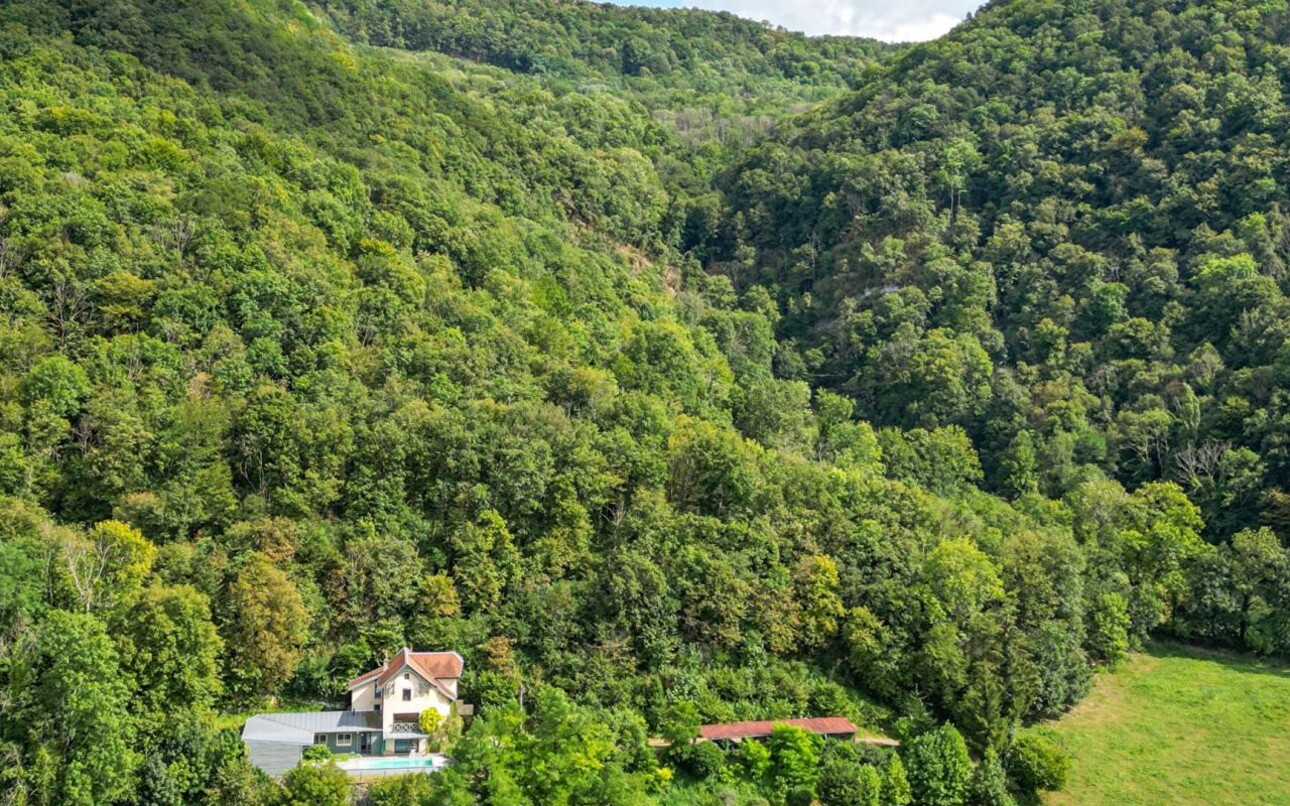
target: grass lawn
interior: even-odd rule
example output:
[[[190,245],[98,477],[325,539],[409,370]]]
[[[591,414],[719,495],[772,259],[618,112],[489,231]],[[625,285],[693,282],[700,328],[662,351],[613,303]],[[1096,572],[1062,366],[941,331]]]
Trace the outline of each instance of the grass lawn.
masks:
[[[1244,657],[1172,645],[1160,645],[1147,654],[1135,654],[1115,672],[1099,675],[1090,696],[1063,719],[1035,729],[1057,740],[1072,756],[1071,776],[1065,791],[1044,797],[1047,806],[1123,806],[1169,804],[1229,804],[1279,806],[1290,804],[1290,668]]]

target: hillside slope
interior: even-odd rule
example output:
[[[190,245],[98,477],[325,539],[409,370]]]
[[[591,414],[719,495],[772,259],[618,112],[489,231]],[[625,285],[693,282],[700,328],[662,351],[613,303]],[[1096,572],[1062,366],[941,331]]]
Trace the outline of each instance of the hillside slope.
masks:
[[[810,352],[809,377],[852,396],[873,422],[910,427],[955,424],[967,429],[982,457],[990,489],[1013,495],[1035,489],[1060,497],[1095,468],[1130,486],[1161,478],[1179,482],[1205,512],[1210,540],[1221,542],[1242,528],[1268,524],[1284,531],[1287,465],[1284,398],[1288,172],[1286,91],[1290,77],[1285,4],[1019,0],[991,5],[945,40],[911,50],[850,96],[809,115],[748,156],[724,178],[727,227],[701,244],[715,269],[769,288],[786,314],[778,331]]]
[[[875,41],[844,37],[811,38],[732,15],[687,9],[660,9],[579,2],[534,3],[529,0],[505,0],[493,4],[467,0],[397,1],[377,4],[352,0],[323,0],[318,4],[348,34],[368,43],[416,51],[431,51],[481,61],[523,73],[552,75],[570,78],[657,77],[676,87],[703,80],[738,86],[737,75],[746,74],[792,81],[804,87],[838,85],[854,80],[872,56],[891,47]]]
[[[613,93],[428,52],[371,46],[320,7],[281,0],[67,0],[0,7],[0,735],[0,793],[18,803],[259,803],[344,802],[344,778],[330,767],[304,768],[283,785],[257,779],[215,714],[267,707],[282,698],[341,699],[344,682],[401,646],[458,649],[466,658],[463,695],[480,713],[453,752],[459,764],[395,803],[621,804],[848,798],[850,782],[927,798],[942,772],[970,774],[969,749],[999,786],[1018,723],[1061,713],[1085,694],[1093,670],[1162,628],[1283,650],[1287,551],[1267,528],[1209,545],[1247,521],[1206,520],[1180,487],[1146,472],[1129,491],[1098,471],[1097,432],[1053,375],[1005,386],[1009,337],[957,256],[972,253],[982,172],[974,168],[950,211],[911,201],[944,243],[905,229],[915,262],[893,241],[821,240],[817,300],[851,281],[835,270],[847,249],[890,256],[889,286],[917,266],[958,283],[905,289],[855,316],[855,327],[893,327],[933,350],[884,347],[903,370],[856,385],[820,383],[845,366],[816,339],[832,317],[773,280],[791,206],[753,193],[799,181],[793,160],[859,159],[870,171],[919,162],[905,153],[878,151],[879,162],[811,136],[864,94],[815,112],[736,164],[740,143],[693,147],[657,112],[679,108],[630,76]],[[909,737],[908,778],[895,755],[821,748],[794,733],[727,761],[681,741],[660,763],[645,742],[654,733],[684,738],[698,722],[837,714]],[[968,412],[982,400],[1069,427],[1071,468],[1052,481],[1055,438],[1041,429],[1003,465]],[[764,53],[742,39],[762,30],[720,16],[640,16],[703,53]],[[997,9],[942,43],[910,51],[865,94],[884,93],[942,49],[1021,24]],[[804,101],[825,85],[781,67],[771,89]],[[770,42],[824,55],[853,46],[764,33]],[[1264,294],[1267,278],[1231,254],[1218,260]],[[694,84],[703,60],[677,68],[676,98],[695,98]],[[429,5],[380,11],[411,29]],[[619,69],[578,53],[569,73]],[[923,305],[940,327],[892,319]],[[538,0],[515,11],[546,19]]]

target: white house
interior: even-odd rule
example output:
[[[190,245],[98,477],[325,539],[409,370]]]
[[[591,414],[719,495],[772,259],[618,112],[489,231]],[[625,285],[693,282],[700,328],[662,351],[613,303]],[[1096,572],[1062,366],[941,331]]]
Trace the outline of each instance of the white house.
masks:
[[[371,739],[372,746],[354,751],[387,755],[411,752],[425,752],[425,735],[419,730],[421,712],[432,709],[447,717],[458,700],[458,683],[463,667],[463,658],[457,652],[415,652],[405,647],[385,664],[350,681],[347,687],[350,697],[350,711],[379,714],[380,735]]]
[[[386,663],[348,682],[349,709],[345,711],[259,714],[248,718],[242,733],[251,763],[271,775],[279,775],[297,764],[309,745],[327,745],[333,752],[366,755],[393,755],[426,752],[426,735],[419,730],[421,713],[432,709],[447,717],[455,709],[464,716],[472,711],[467,704],[458,704],[458,684],[464,664],[458,652],[415,652],[405,647]]]

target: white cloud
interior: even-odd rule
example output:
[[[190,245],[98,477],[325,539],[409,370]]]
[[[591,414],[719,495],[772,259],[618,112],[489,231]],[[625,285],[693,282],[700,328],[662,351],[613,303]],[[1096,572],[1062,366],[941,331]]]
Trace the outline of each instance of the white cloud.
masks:
[[[767,21],[788,29],[816,35],[830,34],[864,36],[890,41],[923,41],[939,37],[963,20],[966,14],[979,6],[981,0],[656,0],[644,0],[649,5],[685,6],[727,11],[752,19]]]
[[[878,33],[867,35],[888,41],[899,42],[919,42],[938,38],[948,32],[959,23],[963,21],[963,17],[937,12],[923,19],[896,22],[887,32],[880,29]]]

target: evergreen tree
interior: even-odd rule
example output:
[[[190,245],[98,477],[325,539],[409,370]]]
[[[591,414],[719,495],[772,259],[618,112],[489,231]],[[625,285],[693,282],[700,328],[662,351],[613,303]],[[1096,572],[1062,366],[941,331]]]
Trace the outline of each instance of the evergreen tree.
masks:
[[[967,801],[973,768],[963,736],[952,725],[944,725],[915,737],[910,741],[907,755],[909,766],[908,778],[914,802],[928,806],[963,806]]]

